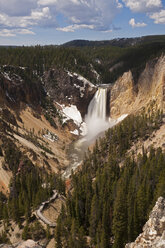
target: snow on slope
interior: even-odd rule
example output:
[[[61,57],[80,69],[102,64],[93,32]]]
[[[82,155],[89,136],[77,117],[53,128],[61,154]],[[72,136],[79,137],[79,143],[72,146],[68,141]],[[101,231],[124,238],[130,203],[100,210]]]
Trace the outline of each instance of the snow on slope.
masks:
[[[72,119],[76,125],[80,126],[81,122],[82,122],[82,118],[80,113],[77,108],[78,107],[74,105],[66,106],[65,108],[65,105],[60,105],[62,106],[62,110],[67,119],[68,121],[68,119]],[[65,120],[66,122],[66,119]]]
[[[97,87],[88,80],[79,74],[75,73],[72,74],[71,72],[67,71],[67,72],[70,77],[75,77],[73,76],[77,77],[78,80],[82,82],[83,82],[83,86],[81,86],[78,84],[74,84],[74,87],[78,88],[80,91],[80,97],[83,97],[84,95],[85,88],[88,84],[91,90],[93,89],[91,88]]]
[[[79,135],[79,133],[78,128],[80,131],[80,133],[83,137],[86,133],[86,126],[85,122],[83,122],[81,114],[77,108],[77,106],[75,105],[68,105],[70,106],[60,105],[58,102],[57,104],[62,108],[62,112],[63,118],[64,118],[63,123],[67,122],[69,120],[73,120],[76,125],[77,125],[78,129],[76,129],[73,131],[70,132],[75,135]]]

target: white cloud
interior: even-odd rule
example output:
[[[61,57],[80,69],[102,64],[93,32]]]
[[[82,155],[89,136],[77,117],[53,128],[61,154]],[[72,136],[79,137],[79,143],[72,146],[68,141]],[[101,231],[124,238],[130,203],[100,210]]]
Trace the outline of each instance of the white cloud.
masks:
[[[108,29],[110,30],[101,31],[104,33],[110,33],[114,30],[112,29]]]
[[[117,8],[123,8],[122,2],[121,4],[119,1],[120,0],[116,0],[117,6]]]
[[[39,0],[38,3],[40,5],[53,5],[57,3],[59,1],[57,0]]]
[[[154,19],[154,23],[159,24],[165,24],[165,10],[161,10],[160,12],[157,12],[150,15],[150,18],[153,19]]]
[[[138,22],[136,23],[134,18],[133,18],[131,19],[130,19],[129,23],[133,28],[138,27],[143,27],[147,26],[147,24],[143,22],[142,23]]]
[[[27,34],[33,34],[32,28],[37,26],[44,27],[53,27],[60,31],[69,32],[73,32],[79,29],[87,29],[100,31],[105,32],[110,32],[115,29],[113,27],[113,22],[114,18],[122,9],[124,4],[134,12],[146,12],[150,18],[154,19],[155,23],[164,23],[164,10],[161,10],[162,6],[162,0],[20,0],[0,0],[0,29],[1,35],[12,36],[18,34],[16,31],[22,30],[22,35],[24,31]],[[147,25],[144,23],[136,23],[134,19],[131,19],[129,23],[133,27],[143,27]],[[62,16],[65,20],[67,26],[62,27],[57,23],[57,19],[61,17],[58,16]],[[14,32],[11,31],[13,28]]]
[[[73,32],[75,30],[84,28],[85,29],[91,29],[103,31],[110,30],[111,28],[113,19],[123,6],[120,0],[61,0],[10,0],[6,1],[4,0],[0,0],[0,29],[13,28],[30,28],[34,26],[49,27],[53,27],[57,28],[57,23],[56,18],[60,13],[65,19],[67,24],[66,27],[58,27],[58,30],[69,31]]]
[[[51,13],[55,15],[60,12],[68,21],[68,26],[65,27],[67,31],[69,25],[69,27],[76,24],[82,25],[86,25],[87,26],[83,28],[90,28],[90,25],[93,25],[95,30],[109,30],[113,20],[116,15],[120,10],[122,8],[122,4],[117,0],[101,0],[103,1],[97,0],[45,0],[39,0],[38,2],[39,6],[51,6]],[[60,29],[65,29],[60,27]],[[75,29],[71,27],[70,29]],[[82,28],[82,26],[79,27]]]
[[[16,35],[17,34],[30,35],[28,34],[34,35],[35,34],[32,30],[26,29],[17,29],[12,31],[15,31]]]
[[[24,17],[16,16],[10,16],[6,14],[2,13],[0,13],[0,27],[3,28],[8,28],[6,27],[15,28],[24,28],[32,26],[39,25],[46,20],[47,20],[51,19],[51,15],[48,7],[45,7],[41,9],[31,10],[31,14],[28,16],[22,16]]]
[[[122,0],[125,5],[130,8],[133,12],[152,12],[156,11],[162,7],[162,0]]]
[[[17,36],[11,31],[13,30],[3,29],[1,30],[0,31],[0,37],[10,37]]]
[[[28,35],[29,34],[33,35],[36,34],[32,31],[28,29],[3,29],[1,30],[0,31],[0,36],[3,37],[13,37],[17,35],[18,34]]]
[[[82,29],[91,29],[91,30],[95,28],[93,25],[79,24],[81,25],[75,24],[74,25],[70,25],[62,28],[57,28],[57,30],[65,32],[74,32],[75,30]]]
[[[29,18],[30,19],[37,20],[41,20],[43,18],[49,18],[47,19],[51,18],[49,9],[50,8],[46,7],[41,10],[32,10],[31,15]]]

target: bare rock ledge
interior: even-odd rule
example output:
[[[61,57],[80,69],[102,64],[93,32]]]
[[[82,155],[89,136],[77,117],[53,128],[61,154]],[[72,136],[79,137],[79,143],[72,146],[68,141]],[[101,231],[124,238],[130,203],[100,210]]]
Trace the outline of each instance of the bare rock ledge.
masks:
[[[146,223],[143,228],[143,233],[140,234],[135,241],[135,242],[127,244],[125,247],[126,248],[165,248],[165,200],[163,197],[159,197],[150,215],[149,219]]]

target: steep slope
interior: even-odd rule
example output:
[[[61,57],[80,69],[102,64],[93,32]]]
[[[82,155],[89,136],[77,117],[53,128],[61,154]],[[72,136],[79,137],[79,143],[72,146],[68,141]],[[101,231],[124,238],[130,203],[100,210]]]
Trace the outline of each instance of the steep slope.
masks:
[[[134,243],[127,244],[125,247],[126,248],[144,248],[142,247],[149,248],[161,248],[165,247],[165,199],[162,197],[160,197],[157,201],[151,213],[150,214],[149,219],[146,223],[143,228],[143,233],[140,234],[137,238]]]
[[[76,105],[82,116],[83,118],[87,112],[88,106],[96,91],[96,87],[89,81],[87,79],[76,73],[71,73],[71,72],[60,69],[54,68],[44,73],[43,80],[44,86],[46,90],[51,97],[53,99],[57,102],[61,104],[70,105]]]
[[[23,103],[32,105],[38,107],[41,105],[42,99],[44,99],[45,95],[45,93],[42,86],[38,76],[27,68],[12,66],[2,66],[0,69],[0,88],[1,92],[0,97],[0,105],[4,105],[7,104],[11,107],[14,107],[19,109]]]
[[[165,125],[164,118],[164,110],[165,60],[165,56],[148,61],[144,69],[139,75],[138,80],[136,80],[132,71],[127,72],[114,83],[109,89],[110,93],[109,108],[111,117],[116,118],[124,114],[130,115],[120,124],[105,133],[105,137],[97,141],[91,152],[88,152],[80,169],[72,178],[71,186],[72,190],[69,192],[65,210],[60,215],[57,227],[56,242],[57,247],[61,242],[63,247],[80,246],[84,247],[119,248],[123,248],[127,241],[134,240],[141,231],[144,224],[151,209],[155,203],[155,199],[161,195],[164,195],[164,177],[165,173],[164,166],[165,157],[164,150]],[[71,229],[71,233],[66,231]]]
[[[57,221],[56,242],[64,247],[93,247],[97,246],[102,248],[121,247],[136,238],[147,219],[147,215],[155,203],[155,199],[164,194],[164,166],[165,156],[164,152],[165,122],[163,113],[165,106],[165,59],[164,55],[148,60],[154,56],[153,45],[147,51],[147,55],[141,66],[143,58],[139,56],[133,65],[131,62],[138,52],[144,52],[145,47],[132,47],[127,49],[117,48],[92,48],[89,55],[87,47],[83,50],[62,48],[58,49],[53,47],[19,48],[9,55],[9,59],[16,54],[13,66],[1,66],[0,81],[0,188],[4,194],[0,194],[0,219],[4,220],[6,224],[0,223],[0,232],[6,230],[0,236],[1,242],[8,242],[9,238],[13,240],[7,233],[13,235],[15,240],[19,242],[22,238],[34,237],[38,240],[43,238],[47,244],[46,233],[36,219],[34,213],[36,208],[50,197],[53,189],[55,189],[65,196],[65,184],[61,177],[68,166],[73,167],[75,161],[70,159],[73,151],[73,141],[77,140],[87,108],[97,89],[98,85],[94,86],[90,81],[78,74],[87,72],[87,78],[95,76],[93,81],[98,83],[97,78],[106,76],[108,80],[118,78],[114,84],[110,84],[108,88],[108,102],[107,111],[113,119],[125,114],[130,114],[123,122],[106,132],[104,137],[98,140],[87,153],[77,173],[73,174],[68,182],[66,208],[62,207],[61,215]],[[20,67],[19,54],[22,50],[25,55],[24,67]],[[28,51],[34,51],[32,62],[27,68],[28,56]],[[50,216],[55,205],[45,208],[45,216]],[[17,222],[18,237],[12,230]],[[75,109],[80,121],[74,119]],[[156,54],[162,50],[163,44]],[[156,142],[155,149],[151,146]],[[124,68],[128,69],[123,75]],[[131,56],[127,61],[127,54]],[[135,49],[135,54],[131,52]]]
[[[12,175],[11,171],[7,169],[8,167],[4,159],[4,144],[8,140],[14,143],[18,149],[32,161],[34,165],[46,168],[47,171],[58,172],[63,172],[69,164],[69,159],[68,152],[71,142],[76,138],[75,131],[78,132],[80,123],[78,123],[73,120],[62,111],[67,107],[71,109],[72,107],[78,108],[80,112],[76,112],[81,116],[85,116],[88,105],[96,90],[95,86],[81,76],[75,73],[73,74],[64,70],[55,68],[45,72],[43,77],[39,76],[36,71],[32,71],[28,68],[13,66],[2,66],[0,70],[0,118],[0,126],[1,136],[0,140],[2,149],[1,156],[0,165],[0,187],[4,193],[9,192],[8,186]]]
[[[161,56],[161,57],[148,62],[144,70],[140,75],[137,83],[134,82],[133,76],[131,71],[124,73],[123,76],[118,79],[113,86],[111,91],[110,108],[110,113],[111,117],[117,117],[123,114],[129,113],[128,114],[137,112],[143,108],[145,108],[147,111],[152,108],[156,108],[160,109],[164,111],[165,109],[165,56]]]

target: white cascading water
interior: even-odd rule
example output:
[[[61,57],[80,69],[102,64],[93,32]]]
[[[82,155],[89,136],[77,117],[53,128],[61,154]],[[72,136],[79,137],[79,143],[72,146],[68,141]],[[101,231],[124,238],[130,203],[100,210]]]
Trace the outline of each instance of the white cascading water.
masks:
[[[107,93],[107,89],[99,88],[95,94],[88,107],[88,112],[86,118],[100,118],[104,120],[106,120],[106,109]]]
[[[127,114],[121,116],[117,119],[116,120],[106,116],[107,96],[107,89],[105,88],[99,88],[95,94],[88,107],[88,112],[86,116],[85,117],[85,121],[87,130],[87,134],[82,138],[76,142],[75,149],[76,152],[71,155],[74,155],[73,160],[70,167],[68,167],[68,168],[62,176],[66,178],[70,176],[71,172],[71,170],[74,170],[80,165],[87,147],[95,141],[99,134],[112,127],[116,124],[124,119],[127,115]]]
[[[85,121],[87,130],[87,134],[82,138],[76,142],[74,152],[71,157],[72,162],[71,164],[63,174],[63,178],[68,178],[71,174],[71,170],[75,170],[81,163],[81,161],[84,155],[84,153],[87,147],[92,143],[93,143],[99,133],[103,132],[105,130],[109,127],[109,122],[107,118],[106,117],[106,111],[107,93],[107,89],[99,88],[95,94],[88,107],[88,112],[85,117]]]
[[[87,127],[87,134],[86,139],[89,140],[93,140],[98,134],[102,132],[108,128],[110,124],[106,116],[106,111],[107,93],[107,89],[101,88],[99,88],[95,94],[95,95],[91,101],[88,108],[88,112],[85,118],[85,120]]]

